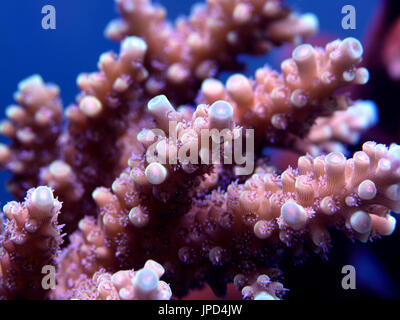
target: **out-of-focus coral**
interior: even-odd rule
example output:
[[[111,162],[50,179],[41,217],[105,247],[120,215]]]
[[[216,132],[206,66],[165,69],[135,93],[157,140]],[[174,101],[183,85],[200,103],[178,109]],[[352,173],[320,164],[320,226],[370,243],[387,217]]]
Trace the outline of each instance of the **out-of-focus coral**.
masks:
[[[354,102],[344,90],[348,85],[364,85],[370,75],[362,65],[363,46],[354,38],[334,41],[321,48],[302,43],[293,50],[292,58],[282,62],[280,73],[263,66],[252,79],[236,73],[223,84],[217,78],[222,70],[239,70],[238,55],[267,53],[274,46],[287,42],[298,44],[305,37],[315,32],[318,24],[314,15],[293,14],[279,0],[211,0],[194,8],[189,18],[179,19],[174,26],[167,22],[165,9],[146,0],[120,0],[116,3],[123,17],[107,26],[106,35],[122,43],[119,54],[108,52],[101,55],[97,72],[80,75],[76,81],[81,91],[76,102],[65,109],[66,126],[61,130],[64,117],[56,86],[47,85],[37,76],[23,81],[15,98],[20,105],[7,108],[8,121],[2,123],[0,132],[12,139],[12,145],[0,145],[0,164],[14,173],[9,190],[19,198],[27,191],[25,203],[10,202],[3,209],[6,222],[1,238],[1,266],[0,293],[3,298],[60,299],[165,299],[186,297],[189,290],[209,285],[217,297],[225,296],[227,285],[233,283],[245,299],[270,300],[280,299],[286,294],[279,262],[286,257],[301,263],[312,251],[326,257],[330,246],[330,228],[339,229],[350,238],[365,242],[394,232],[395,222],[389,211],[400,212],[400,147],[394,143],[390,147],[370,141],[350,158],[344,157],[345,145],[358,143],[361,134],[378,121],[375,104],[363,101]],[[277,147],[298,153],[297,167],[274,168],[262,151],[266,147]],[[44,265],[56,267],[57,287],[47,292],[40,284]],[[62,245],[61,229],[68,235]]]
[[[57,141],[61,132],[61,127],[63,119],[63,112],[61,102],[59,98],[59,88],[51,84],[46,85],[40,76],[34,75],[20,83],[14,97],[18,105],[10,105],[6,110],[7,120],[2,121],[0,125],[0,131],[2,135],[8,137],[13,141],[10,147],[0,144],[0,164],[2,168],[9,170],[14,174],[12,179],[8,183],[8,189],[14,196],[20,200],[25,196],[25,192],[32,187],[36,187],[39,181],[38,174],[40,168],[47,165],[52,161],[58,158],[59,152]]]
[[[389,74],[392,79],[397,81],[400,80],[400,47],[399,43],[400,35],[400,18],[394,24],[391,29],[389,33],[384,40],[384,49],[382,53],[382,60],[385,65],[387,73]]]
[[[320,117],[316,119],[307,136],[303,139],[298,139],[296,143],[297,150],[309,153],[314,156],[319,155],[325,152],[329,153],[335,151],[346,153],[346,149],[345,145],[354,145],[358,143],[362,134],[378,122],[378,113],[376,105],[371,101],[363,101],[359,100],[353,105],[347,109],[335,111],[331,116],[325,117]]]
[[[399,51],[399,20],[400,13],[398,1],[394,0],[382,0],[379,4],[366,34],[364,43],[365,47],[365,54],[364,65],[371,73],[370,81],[365,85],[352,88],[351,90],[355,98],[372,100],[379,106],[380,126],[375,130],[368,132],[367,137],[376,139],[377,135],[382,142],[389,143],[399,137],[399,127],[397,119],[399,119],[400,111],[394,107],[392,102],[396,100],[399,87],[398,71]]]

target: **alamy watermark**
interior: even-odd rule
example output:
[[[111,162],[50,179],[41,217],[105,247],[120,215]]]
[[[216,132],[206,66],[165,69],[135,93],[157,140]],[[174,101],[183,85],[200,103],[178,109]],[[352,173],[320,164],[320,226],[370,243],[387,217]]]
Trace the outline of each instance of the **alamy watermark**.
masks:
[[[342,280],[341,284],[343,289],[345,290],[352,289],[356,289],[356,270],[354,266],[352,265],[346,265],[344,266],[343,267],[341,273],[345,275]]]
[[[356,29],[356,10],[354,6],[350,5],[346,5],[342,7],[341,13],[345,15],[342,19],[341,25],[344,30],[353,29],[353,30]]]
[[[56,10],[54,6],[50,5],[46,5],[42,7],[41,13],[46,15],[42,18],[41,24],[43,29],[47,30],[50,29],[56,29]]]
[[[352,5],[346,5],[342,7],[341,13],[345,15],[342,19],[341,25],[344,30],[352,29],[356,29],[356,8]],[[43,29],[47,30],[52,29],[56,29],[56,8],[52,5],[46,5],[42,7],[41,13],[46,15],[42,18],[42,22],[41,24]]]
[[[56,287],[56,269],[54,266],[50,265],[46,265],[42,267],[41,273],[46,275],[42,278],[41,284],[42,288],[42,289],[47,290],[52,289],[50,290],[54,290]]]

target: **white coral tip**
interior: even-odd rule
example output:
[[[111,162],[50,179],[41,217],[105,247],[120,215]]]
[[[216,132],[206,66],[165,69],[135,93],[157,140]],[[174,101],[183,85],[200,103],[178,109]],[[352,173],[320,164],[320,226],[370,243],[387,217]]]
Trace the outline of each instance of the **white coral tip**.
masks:
[[[392,144],[390,147],[389,151],[388,155],[389,153],[390,158],[397,162],[400,162],[400,146],[396,144]]]
[[[175,111],[174,107],[172,105],[168,99],[165,95],[158,95],[150,100],[147,105],[148,109],[152,114],[157,115],[161,115],[162,112],[165,115],[168,111]]]
[[[131,280],[133,287],[141,293],[145,293],[143,294],[149,293],[157,288],[159,279],[157,275],[152,269],[148,268],[143,268],[136,273],[135,277]]]
[[[79,105],[80,109],[86,116],[91,117],[97,117],[101,112],[103,108],[102,104],[96,97],[92,96],[85,96],[81,101]]]
[[[370,232],[371,230],[372,225],[371,218],[368,213],[367,213],[363,211],[358,211],[354,213],[353,213],[350,219],[350,223],[352,228],[357,232],[361,234],[365,234]]]
[[[356,60],[360,59],[362,57],[363,53],[363,47],[359,40],[355,38],[351,37],[350,37],[343,40],[340,46],[341,50],[343,50],[351,59]]]
[[[49,187],[45,186],[40,186],[33,191],[31,198],[32,203],[35,208],[40,211],[44,213],[44,212],[49,213],[49,216],[53,215],[52,214],[53,209],[54,205],[54,199],[52,190]]]
[[[158,185],[162,183],[166,180],[168,174],[167,170],[162,164],[154,162],[154,163],[149,164],[146,168],[145,173],[147,179],[151,184]]]
[[[281,211],[281,215],[285,222],[291,227],[296,230],[301,229],[305,225],[307,220],[306,215],[304,208],[300,205],[293,201],[289,200],[282,206]]]
[[[129,36],[124,39],[121,45],[121,51],[124,52],[130,52],[134,53],[136,59],[137,58],[142,58],[147,50],[147,45],[145,41],[139,37],[135,36]]]
[[[305,13],[300,16],[301,22],[304,27],[312,33],[314,33],[318,31],[319,27],[319,22],[318,18],[315,14],[311,13]]]
[[[227,102],[222,100],[219,100],[211,105],[209,112],[210,127],[219,129],[230,128],[233,120],[233,109],[230,103]]]
[[[371,200],[375,198],[377,191],[376,187],[374,182],[370,180],[363,180],[365,181],[361,182],[358,188],[358,194],[362,200]]]

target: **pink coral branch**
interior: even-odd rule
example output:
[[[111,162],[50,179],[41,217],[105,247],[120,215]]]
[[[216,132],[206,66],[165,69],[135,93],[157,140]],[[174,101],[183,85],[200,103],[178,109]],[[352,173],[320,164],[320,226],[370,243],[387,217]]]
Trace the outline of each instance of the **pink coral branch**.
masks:
[[[38,173],[40,168],[47,165],[59,156],[59,148],[57,140],[61,133],[61,127],[63,120],[63,111],[61,102],[59,98],[59,88],[52,84],[45,84],[39,75],[35,75],[20,82],[17,92],[14,97],[18,105],[11,105],[6,110],[7,120],[3,120],[0,126],[0,133],[13,141],[10,147],[0,143],[0,166],[11,171],[14,175],[13,179],[8,183],[8,190],[19,199],[23,199],[27,190],[38,185]]]
[[[189,84],[194,84],[200,80],[215,76],[222,69],[237,64],[236,58],[239,53],[267,53],[273,46],[286,42],[296,42],[303,37],[312,35],[317,31],[318,22],[315,16],[311,14],[300,15],[292,14],[287,8],[283,6],[282,1],[238,0],[233,1],[217,0],[207,1],[206,5],[198,5],[194,7],[189,17],[178,19],[174,27],[167,22],[165,9],[159,5],[153,5],[149,0],[124,0],[118,2],[118,7],[123,19],[118,19],[111,22],[106,29],[106,36],[121,41],[127,36],[135,35],[141,37],[148,43],[151,60],[150,70],[151,74],[146,83],[146,89],[151,96],[164,93],[171,88],[186,88],[191,92]],[[181,99],[186,95],[180,92]]]
[[[345,95],[334,95],[337,90],[351,84],[365,84],[369,79],[368,71],[364,68],[358,66],[362,59],[363,48],[360,42],[353,38],[348,38],[342,41],[336,40],[326,45],[325,50],[321,48],[315,48],[307,44],[300,45],[293,51],[292,58],[284,61],[281,66],[282,73],[280,74],[266,67],[256,70],[255,79],[248,79],[240,74],[235,74],[228,79],[225,86],[219,81],[215,79],[208,79],[203,82],[199,102],[211,103],[217,100],[224,99],[231,101],[235,111],[235,120],[237,124],[249,128],[254,128],[257,137],[262,141],[266,138],[269,144],[284,144],[294,135],[302,138],[309,130],[316,117],[328,115],[338,109],[345,109],[350,103]]]
[[[49,293],[49,289],[43,287],[42,281],[45,275],[42,273],[43,267],[48,266],[55,268],[56,264],[55,259],[62,242],[61,233],[61,227],[57,223],[57,218],[60,212],[61,204],[57,199],[54,199],[52,190],[44,185],[37,188],[29,190],[24,203],[10,202],[3,208],[4,214],[8,218],[1,240],[1,246],[0,263],[1,267],[0,282],[0,292],[2,298],[13,299],[43,299],[47,297]]]

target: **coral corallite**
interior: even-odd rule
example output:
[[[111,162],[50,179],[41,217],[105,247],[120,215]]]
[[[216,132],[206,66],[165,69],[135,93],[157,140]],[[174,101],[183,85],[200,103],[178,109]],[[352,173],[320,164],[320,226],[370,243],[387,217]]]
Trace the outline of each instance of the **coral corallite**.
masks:
[[[368,70],[362,67],[363,45],[355,38],[331,41],[323,48],[304,43],[305,38],[317,32],[318,21],[314,14],[294,14],[278,0],[210,0],[194,7],[189,17],[180,19],[173,25],[167,21],[165,9],[146,0],[118,0],[117,5],[122,17],[108,24],[105,35],[121,43],[120,53],[106,52],[100,56],[97,72],[79,75],[77,81],[80,91],[76,102],[63,109],[57,85],[45,83],[38,74],[19,83],[15,104],[6,109],[7,119],[0,124],[0,133],[12,142],[8,145],[0,144],[0,166],[14,174],[6,187],[17,199],[3,206],[4,222],[0,239],[0,296],[5,299],[155,299],[184,298],[190,290],[209,284],[216,296],[225,296],[227,284],[233,283],[246,299],[281,299],[286,292],[279,267],[283,257],[291,257],[294,262],[303,261],[310,252],[326,256],[331,246],[329,229],[336,228],[351,238],[365,242],[393,233],[396,222],[390,212],[400,212],[400,146],[393,144],[388,147],[369,140],[352,157],[346,157],[346,145],[358,143],[361,134],[377,122],[376,105],[371,101],[353,101],[344,90],[349,85],[362,85],[368,82]],[[278,72],[264,65],[251,78],[235,72],[224,83],[217,79],[222,71],[238,70],[238,54],[263,54],[284,43],[296,44],[291,58],[283,61]],[[266,148],[280,148],[298,153],[297,166],[278,171],[262,151]],[[49,291],[42,286],[43,266],[55,266],[57,287]],[[202,133],[211,132],[204,145]]]

